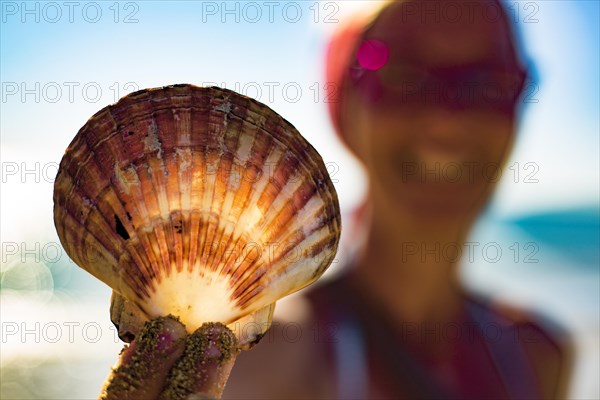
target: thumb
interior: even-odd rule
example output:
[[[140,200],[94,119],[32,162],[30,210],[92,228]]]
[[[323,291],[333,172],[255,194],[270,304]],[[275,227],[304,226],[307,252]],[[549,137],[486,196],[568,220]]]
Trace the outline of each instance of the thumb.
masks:
[[[188,337],[184,353],[180,360],[175,364],[169,376],[166,388],[158,398],[163,400],[220,398],[239,351],[236,337],[231,330],[221,323],[204,323],[201,327]]]

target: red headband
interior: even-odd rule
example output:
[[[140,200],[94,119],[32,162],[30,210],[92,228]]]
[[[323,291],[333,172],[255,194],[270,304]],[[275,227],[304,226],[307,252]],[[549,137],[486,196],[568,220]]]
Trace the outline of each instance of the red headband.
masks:
[[[345,140],[345,133],[341,126],[342,93],[345,81],[347,68],[351,61],[354,50],[364,31],[371,19],[363,14],[359,14],[354,16],[344,27],[335,32],[328,45],[326,56],[326,69],[325,73],[326,83],[325,89],[328,108],[333,125],[336,132],[341,139]]]

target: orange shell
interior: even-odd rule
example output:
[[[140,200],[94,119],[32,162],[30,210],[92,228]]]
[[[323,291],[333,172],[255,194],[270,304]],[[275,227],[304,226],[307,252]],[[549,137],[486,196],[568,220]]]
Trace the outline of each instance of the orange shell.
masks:
[[[304,287],[318,278],[330,264],[337,250],[341,226],[337,195],[321,157],[291,124],[265,105],[226,89],[188,85],[176,85],[135,92],[96,113],[80,130],[67,149],[61,162],[54,188],[54,222],[62,244],[69,255],[77,264],[135,303],[152,318],[168,314],[178,315],[191,332],[205,321],[230,323],[270,305],[280,298]]]

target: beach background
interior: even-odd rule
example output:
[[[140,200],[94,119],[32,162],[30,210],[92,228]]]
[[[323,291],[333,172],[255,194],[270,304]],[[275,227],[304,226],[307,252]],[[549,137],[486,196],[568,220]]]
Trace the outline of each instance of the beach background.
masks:
[[[222,2],[193,1],[75,2],[0,1],[0,80],[2,85],[0,109],[1,146],[0,233],[2,246],[0,304],[1,338],[1,399],[95,399],[122,346],[108,316],[110,290],[71,262],[61,247],[53,225],[52,210],[53,183],[61,157],[77,131],[96,111],[135,90],[177,83],[224,86],[264,102],[296,126],[323,156],[338,192],[345,219],[361,201],[366,183],[361,168],[336,139],[327,116],[323,61],[328,36],[356,10],[372,6],[374,2],[348,1]],[[518,141],[502,176],[495,199],[471,235],[474,255],[463,261],[462,277],[469,287],[536,310],[570,331],[576,344],[576,361],[569,397],[576,399],[600,399],[600,366],[599,109],[599,2],[598,1],[506,1],[519,31],[533,70],[531,101],[523,105]]]

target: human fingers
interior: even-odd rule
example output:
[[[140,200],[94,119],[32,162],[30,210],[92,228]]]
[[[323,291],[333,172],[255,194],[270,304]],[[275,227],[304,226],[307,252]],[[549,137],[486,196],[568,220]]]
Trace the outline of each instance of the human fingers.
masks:
[[[100,396],[101,400],[142,400],[155,399],[161,393],[170,370],[183,353],[186,345],[185,339],[187,335],[185,328],[179,321],[170,316],[156,319],[145,323],[137,338],[127,347],[123,349],[117,366],[113,370]]]
[[[205,323],[187,339],[184,353],[180,360],[176,363],[169,375],[166,388],[158,398],[162,400],[220,398],[239,351],[236,337],[232,331],[221,323]]]

